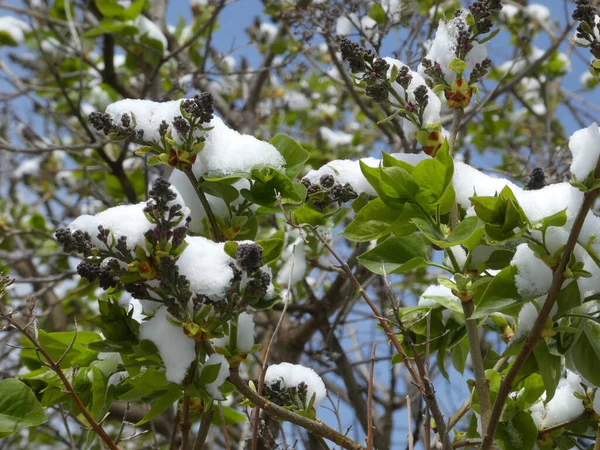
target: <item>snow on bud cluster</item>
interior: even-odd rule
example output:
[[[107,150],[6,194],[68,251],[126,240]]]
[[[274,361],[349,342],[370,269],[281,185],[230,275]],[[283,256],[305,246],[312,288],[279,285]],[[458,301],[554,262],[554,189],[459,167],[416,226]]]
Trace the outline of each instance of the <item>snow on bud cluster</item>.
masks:
[[[265,396],[272,401],[282,406],[290,406],[302,410],[309,409],[309,407],[316,409],[326,396],[326,388],[320,376],[312,369],[304,366],[287,363],[282,363],[268,366],[265,376]],[[312,400],[314,395],[314,403]]]

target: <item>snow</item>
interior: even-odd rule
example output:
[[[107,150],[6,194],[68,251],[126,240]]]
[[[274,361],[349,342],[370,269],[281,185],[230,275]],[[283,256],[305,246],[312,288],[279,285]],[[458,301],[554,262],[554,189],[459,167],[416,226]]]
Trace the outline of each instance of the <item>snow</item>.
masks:
[[[459,302],[459,299],[453,295],[450,289],[440,284],[435,284],[437,285],[432,285],[427,288],[420,297],[418,301],[418,306],[427,307],[435,307],[442,306],[431,297],[443,297],[448,299],[452,301]]]
[[[520,9],[515,6],[510,4],[503,4],[502,8],[499,14],[501,18],[507,21],[511,20],[518,14],[519,10]]]
[[[445,79],[451,84],[456,78],[456,73],[449,69],[449,65],[456,57],[456,48],[459,29],[458,27],[460,23],[465,24],[466,13],[460,16],[455,17],[447,22],[440,20],[436,35],[425,57],[434,63],[439,63],[444,74]],[[487,56],[487,52],[484,46],[474,42],[472,50],[468,54],[466,58],[467,66],[467,71],[471,71],[477,63],[481,63]],[[424,68],[421,63],[418,68],[418,72],[424,74]]]
[[[242,353],[249,353],[252,349],[255,343],[255,339],[254,334],[255,326],[252,314],[244,312],[237,317],[237,350]],[[213,339],[213,344],[222,348],[228,348],[230,343],[230,336],[226,335],[220,338]]]
[[[363,35],[368,39],[377,39],[378,35],[377,30],[377,22],[369,16],[358,17],[357,13],[352,13],[347,16],[341,16],[336,23],[336,34],[339,36],[347,36],[354,32],[357,26],[358,26]]]
[[[314,184],[319,184],[320,178],[324,175],[332,175],[337,182],[341,184],[349,183],[357,194],[364,193],[375,196],[376,192],[363,175],[358,160],[333,160],[317,170],[312,170],[308,172],[304,178]],[[430,157],[423,153],[416,154],[394,153],[391,156],[412,165],[416,165],[423,160]],[[371,157],[367,157],[359,159],[365,164],[370,167],[379,167],[381,160]]]
[[[268,366],[265,376],[265,385],[270,386],[280,380],[283,388],[289,388],[296,387],[302,382],[306,383],[308,388],[307,399],[309,402],[313,394],[315,394],[314,408],[316,409],[326,396],[326,388],[321,378],[313,369],[299,365],[284,363]],[[298,404],[299,409],[307,405]]]
[[[533,302],[526,302],[521,309],[518,316],[518,328],[513,337],[513,339],[518,339],[527,335],[531,330],[535,322],[539,315],[538,310],[536,306]]]
[[[87,215],[80,216],[71,223],[68,227],[71,231],[79,230],[89,233],[91,237],[92,245],[101,249],[105,248],[104,244],[97,238],[99,224],[111,231],[115,241],[108,240],[109,244],[114,243],[122,236],[127,236],[128,249],[134,249],[136,245],[145,246],[145,240],[144,233],[153,228],[154,225],[148,221],[143,211],[145,204],[144,202],[132,205],[119,205],[108,209],[93,216]]]
[[[204,176],[224,176],[241,172],[247,173],[257,166],[268,165],[280,171],[284,167],[285,161],[283,157],[274,146],[249,135],[241,134],[225,125],[221,118],[216,117],[204,127],[212,127],[211,131],[203,132],[206,137],[205,146],[193,166],[193,170],[197,177]],[[160,103],[147,100],[125,99],[114,103],[108,106],[106,110],[114,122],[119,123],[123,114],[134,114],[136,123],[136,128],[144,130],[144,140],[151,141],[156,143],[160,142],[159,127],[162,121],[172,124],[174,118],[180,115],[180,104],[184,99]],[[179,135],[172,126],[174,140],[178,141]]]
[[[573,158],[571,165],[571,172],[576,179],[582,181],[593,171],[594,171],[600,157],[600,129],[597,123],[594,123],[590,126],[576,131],[571,137],[569,141],[569,148],[572,154]]]
[[[580,384],[582,380],[576,373],[567,370],[567,377],[562,379],[559,384],[554,396],[551,401],[546,404],[546,413],[542,423],[544,428],[552,427],[569,421],[581,415],[584,411],[584,406],[582,400],[574,396],[574,393],[584,394],[584,390]]]
[[[319,128],[319,132],[322,139],[330,146],[335,149],[339,148],[338,147],[351,144],[354,135],[340,131],[334,131],[327,127],[323,126]]]
[[[254,331],[255,326],[253,318],[253,315],[243,312],[238,317],[237,340],[237,349],[242,352],[247,353],[251,351],[253,347],[255,342]]]
[[[158,41],[161,43],[163,52],[166,52],[168,48],[168,42],[166,37],[159,27],[153,22],[149,19],[144,16],[145,15],[140,14],[137,18],[134,24],[138,29],[141,37],[146,37],[150,39]]]
[[[260,24],[259,31],[260,35],[268,44],[273,43],[276,37],[278,31],[276,25],[269,23],[263,22]]]
[[[205,229],[202,221],[206,216],[206,212],[190,182],[185,174],[178,170],[174,170],[171,175],[169,181],[180,193],[184,202],[189,208],[191,212],[191,221],[189,225],[191,231],[195,233],[202,233]],[[218,216],[229,218],[230,214],[229,210],[224,200],[218,197],[206,194],[207,199],[213,213]],[[250,189],[250,182],[245,179],[240,179],[231,185],[239,191],[245,188]],[[239,206],[244,200],[241,195],[229,205],[233,206]]]
[[[551,286],[553,274],[551,269],[540,259],[536,257],[534,253],[527,244],[520,244],[517,248],[510,265],[516,265],[518,271],[514,278],[519,295],[525,299],[534,298],[547,293]]]
[[[262,141],[250,135],[242,134],[226,126],[220,118],[215,117],[210,124],[213,129],[207,133],[207,137],[204,149],[199,153],[196,161],[193,166],[194,173],[197,177],[204,176],[213,177],[229,175],[242,172],[247,173],[257,166],[270,166],[278,170],[282,170],[286,161],[272,144]]]
[[[183,99],[166,102],[154,102],[150,100],[130,99],[124,99],[111,104],[106,109],[106,113],[110,115],[112,119],[115,123],[119,123],[123,114],[134,115],[137,129],[144,129],[144,140],[160,143],[159,126],[163,120],[170,124],[172,123],[174,118],[181,115],[180,108],[180,104]],[[174,137],[177,138],[177,132],[172,128]]]
[[[0,18],[0,32],[4,32],[10,35],[14,41],[18,44],[22,44],[25,38],[25,33],[29,32],[31,28],[27,23],[17,18],[12,16],[5,15]]]
[[[130,205],[119,205],[105,210],[95,215],[82,215],[75,219],[68,227],[71,231],[80,230],[90,234],[92,245],[103,250],[105,245],[97,238],[98,232],[98,226],[102,225],[104,229],[110,230],[114,237],[114,241],[108,240],[109,244],[114,243],[122,236],[127,236],[127,244],[129,249],[134,249],[137,244],[145,248],[145,232],[156,226],[148,220],[143,210],[146,206],[146,201],[141,203]],[[171,190],[176,193],[177,197],[172,203],[182,205],[182,211],[185,216],[189,215],[190,211],[185,205],[182,198],[177,189],[171,186]]]
[[[302,111],[307,109],[311,107],[311,103],[309,99],[302,93],[297,91],[288,91],[283,95],[283,100],[287,106],[291,111]]]
[[[224,243],[216,243],[210,240],[200,236],[194,237],[189,236],[185,239],[188,245],[177,261],[180,274],[186,276],[190,282],[190,290],[195,293],[207,296],[214,300],[219,300],[225,297],[226,291],[234,274],[230,264],[235,261],[224,252]]]
[[[150,340],[155,344],[164,363],[166,368],[166,377],[168,381],[178,383],[182,382],[190,365],[196,356],[194,348],[195,344],[193,340],[188,338],[184,333],[181,327],[174,326],[167,319],[167,311],[165,307],[161,307],[156,312],[153,318],[140,324],[140,338]]]
[[[11,176],[12,179],[17,180],[22,178],[26,176],[39,176],[40,172],[41,165],[43,161],[43,157],[36,157],[27,159],[17,167],[14,171]]]
[[[278,273],[277,278],[277,283],[281,286],[293,286],[304,278],[307,267],[306,258],[302,238],[298,238],[295,242],[287,246],[282,255],[281,259],[283,264]]]
[[[415,101],[414,92],[419,86],[427,86],[428,102],[423,115],[423,128],[432,125],[440,121],[441,102],[438,96],[428,87],[426,82],[421,73],[412,71],[409,67],[409,73],[412,77],[411,81],[407,88],[408,101]],[[407,65],[396,59],[387,57],[383,59],[391,66],[388,69],[387,76],[390,77],[394,65],[399,70]],[[410,134],[419,130],[411,122],[405,119],[403,126],[406,133]],[[395,81],[391,83],[392,88],[402,97],[404,97],[405,92],[402,86]],[[390,92],[389,97],[390,102],[397,103],[395,98]]]
[[[229,363],[225,357],[220,354],[214,353],[208,358],[203,367],[203,368],[207,366],[212,365],[220,364],[220,368],[216,379],[212,382],[206,385],[205,384],[205,388],[212,397],[217,400],[224,400],[225,398],[221,392],[219,391],[219,387],[223,385],[229,375]]]
[[[376,192],[363,175],[361,171],[359,161],[353,160],[335,160],[328,163],[317,170],[311,170],[304,178],[314,184],[318,184],[321,177],[326,174],[331,175],[335,178],[338,183],[343,184],[349,183],[357,194],[364,193],[375,196]],[[373,167],[378,167],[380,163],[379,159],[369,157],[359,160],[368,166]]]
[[[543,23],[548,23],[551,18],[551,13],[548,7],[538,3],[533,3],[526,6],[525,10],[528,15],[533,18],[537,19],[538,22]]]

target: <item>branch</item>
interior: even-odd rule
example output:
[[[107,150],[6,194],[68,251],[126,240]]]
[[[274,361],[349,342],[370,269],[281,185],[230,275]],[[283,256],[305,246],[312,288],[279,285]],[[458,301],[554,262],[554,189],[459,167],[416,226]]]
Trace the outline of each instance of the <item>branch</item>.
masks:
[[[205,194],[190,167],[183,170],[192,185],[200,200],[205,211],[215,238],[219,242],[225,242],[221,232],[213,212]]]
[[[47,367],[57,374],[64,386],[67,392],[70,396],[94,431],[111,450],[119,450],[119,448],[113,441],[100,424],[94,419],[81,400],[75,391],[72,385],[64,374],[58,363],[52,358],[35,337],[31,335],[27,328],[31,322],[23,326],[14,321],[0,309],[0,314],[4,319],[8,321],[9,325],[17,330],[31,341],[35,347],[37,352],[43,356],[46,361],[42,361]]]
[[[600,188],[584,193],[583,201],[570,233],[558,267],[554,270],[552,283],[545,302],[522,348],[501,384],[492,411],[489,423],[484,436],[480,450],[491,450],[493,443],[497,426],[501,416],[504,405],[514,382],[520,370],[523,366],[539,340],[546,320],[559,296],[565,277],[564,273],[577,242],[578,238],[587,215],[599,194]],[[598,160],[594,174],[595,179],[600,178],[600,160]]]
[[[327,439],[347,450],[367,450],[363,446],[354,441],[323,423],[306,418],[279,406],[260,396],[247,385],[245,381],[241,379],[238,373],[232,371],[228,379],[237,389],[243,395],[247,398],[254,404],[258,406],[269,415],[275,418],[282,419],[295,424],[303,428],[313,435]]]

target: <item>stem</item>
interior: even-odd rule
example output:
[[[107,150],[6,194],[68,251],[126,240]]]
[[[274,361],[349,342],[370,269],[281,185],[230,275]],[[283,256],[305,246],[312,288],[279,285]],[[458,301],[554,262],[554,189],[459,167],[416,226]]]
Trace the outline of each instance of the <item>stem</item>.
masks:
[[[111,450],[119,450],[119,448],[113,441],[100,424],[94,419],[81,400],[75,391],[72,385],[64,374],[60,367],[52,358],[42,346],[29,332],[29,331],[18,324],[14,322],[1,311],[0,311],[5,319],[9,320],[10,325],[16,329],[29,339],[34,345],[39,353],[41,353],[46,360],[46,365],[57,374],[64,386],[67,392],[72,398],[74,402],[94,431]]]
[[[417,367],[417,372],[412,366],[398,338],[388,323],[370,297],[356,278],[348,265],[335,251],[330,245],[317,231],[315,227],[308,225],[307,226],[338,262],[355,287],[366,302],[378,320],[385,333],[392,343],[406,368],[413,379],[421,391],[424,399],[435,421],[442,440],[444,450],[450,450],[452,447],[447,430],[443,415],[439,407],[435,394],[435,390],[429,377],[422,359],[418,351],[414,348],[414,360]],[[406,341],[412,344],[412,341],[406,330],[402,329]]]
[[[472,299],[466,302],[461,302],[466,322],[467,337],[471,353],[471,357],[475,378],[475,387],[479,400],[482,423],[482,429],[486,429],[490,420],[491,406],[489,392],[485,372],[480,344],[479,335],[476,320],[470,319],[474,311],[474,304]]]
[[[185,394],[183,398],[182,417],[180,427],[182,435],[181,450],[187,450],[189,445],[189,431],[191,427],[191,424],[189,420],[190,403],[190,399],[189,395]]]
[[[198,196],[205,211],[212,230],[215,238],[217,242],[225,242],[221,232],[217,222],[214,214],[211,208],[206,196],[199,183],[192,171],[190,167],[183,170]]]
[[[504,405],[512,387],[513,383],[541,336],[540,334],[549,315],[559,296],[562,285],[565,279],[564,272],[568,265],[587,215],[599,194],[600,189],[596,188],[584,194],[582,205],[574,222],[558,267],[554,270],[552,283],[545,302],[522,348],[501,384],[492,411],[489,424],[485,432],[480,450],[490,450],[493,444],[497,426],[501,416]],[[600,159],[595,168],[594,178],[600,178]]]
[[[373,448],[374,433],[373,418],[373,407],[372,403],[373,397],[374,372],[376,349],[376,344],[373,344],[372,347],[370,367],[369,375],[367,409],[368,407],[368,416],[367,423],[368,427],[367,432],[367,450],[372,450]]]
[[[305,429],[313,435],[327,439],[347,450],[367,450],[363,446],[344,435],[324,424],[299,415],[275,404],[259,395],[247,385],[245,381],[240,378],[239,374],[232,371],[228,379],[237,389],[243,395],[266,412],[270,416],[293,423]]]
[[[204,411],[201,420],[200,426],[196,440],[194,445],[193,450],[203,450],[204,446],[208,433],[214,413],[214,408],[210,408]]]

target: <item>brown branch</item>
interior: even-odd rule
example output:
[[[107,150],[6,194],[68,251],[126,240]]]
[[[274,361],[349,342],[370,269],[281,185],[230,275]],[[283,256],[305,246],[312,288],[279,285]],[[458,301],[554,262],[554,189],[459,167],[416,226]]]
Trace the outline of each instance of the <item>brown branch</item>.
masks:
[[[193,449],[194,450],[203,450],[204,446],[210,427],[213,415],[214,415],[214,408],[209,409],[204,411],[201,419],[200,426]]]
[[[372,450],[373,448],[374,435],[373,414],[373,396],[374,374],[376,347],[375,342],[372,347],[369,376],[368,390],[367,401],[367,434],[366,442],[367,440],[367,450]]]
[[[0,315],[8,322],[10,326],[18,331],[28,339],[35,347],[38,354],[41,354],[46,361],[42,361],[48,368],[55,372],[63,384],[67,393],[72,399],[75,404],[99,438],[112,450],[119,450],[119,448],[113,441],[100,424],[94,419],[81,400],[78,395],[58,364],[49,354],[35,337],[31,334],[27,328],[30,324],[23,326],[11,319],[9,315],[5,314],[0,308]]]
[[[584,198],[577,216],[574,222],[561,258],[559,265],[554,269],[552,283],[545,302],[520,352],[500,385],[496,400],[493,406],[489,424],[485,432],[480,450],[491,450],[493,443],[497,426],[500,419],[505,402],[512,388],[512,384],[539,340],[546,321],[550,314],[553,307],[559,296],[565,277],[564,273],[568,265],[587,215],[598,196],[600,188],[584,193]],[[600,178],[600,159],[594,173],[596,179]]]
[[[247,398],[254,404],[259,406],[269,415],[275,418],[282,419],[300,426],[313,435],[327,439],[347,450],[366,450],[366,448],[344,435],[324,424],[320,422],[306,418],[279,406],[260,396],[245,383],[240,377],[238,373],[232,371],[228,379],[237,389],[243,395]]]
[[[204,209],[212,229],[215,238],[217,242],[224,242],[224,239],[211,207],[206,196],[199,183],[192,171],[190,167],[183,170],[191,184],[198,196]]]

